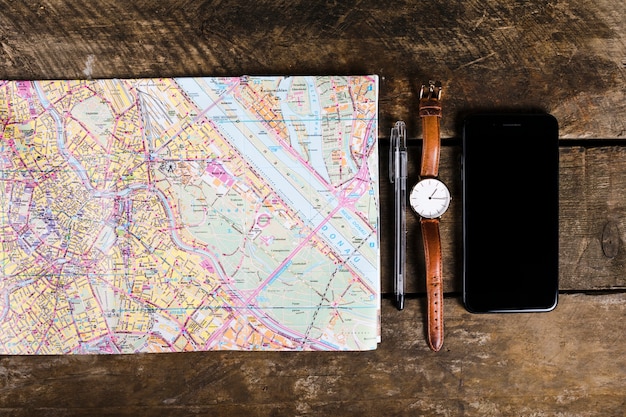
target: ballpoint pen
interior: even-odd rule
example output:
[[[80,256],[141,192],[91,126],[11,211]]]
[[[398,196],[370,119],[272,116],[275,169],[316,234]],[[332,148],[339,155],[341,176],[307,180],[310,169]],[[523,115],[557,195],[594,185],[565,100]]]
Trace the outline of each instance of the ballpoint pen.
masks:
[[[390,176],[390,180],[394,185],[394,257],[394,289],[396,305],[399,310],[404,309],[404,296],[405,284],[404,280],[406,251],[406,190],[407,168],[406,131],[406,127],[404,121],[397,121],[391,131],[390,156],[389,172]]]

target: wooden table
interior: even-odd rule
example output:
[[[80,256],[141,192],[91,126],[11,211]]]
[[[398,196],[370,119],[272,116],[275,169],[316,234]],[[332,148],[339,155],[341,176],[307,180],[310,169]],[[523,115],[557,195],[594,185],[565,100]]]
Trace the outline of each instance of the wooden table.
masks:
[[[391,304],[391,237],[385,233],[391,221],[390,190],[383,180],[381,212],[383,281],[382,343],[377,351],[358,353],[249,353],[219,352],[149,355],[48,357],[0,357],[0,414],[12,416],[190,416],[194,415],[245,416],[347,415],[372,416],[626,416],[626,115],[626,2],[609,0],[519,1],[510,0],[426,1],[267,1],[59,0],[23,1],[1,0],[0,5],[0,78],[22,79],[240,75],[245,74],[339,74],[374,73],[381,76],[380,107],[381,155],[393,121],[407,120],[413,155],[419,153],[420,125],[415,113],[421,82],[439,78],[444,85],[442,177],[450,186],[455,200],[442,222],[445,257],[445,346],[439,354],[429,351],[425,342],[422,256],[411,256],[408,308],[399,313]],[[464,115],[477,109],[547,110],[559,119],[561,131],[560,303],[555,311],[547,314],[471,315],[460,304],[460,250],[459,125]],[[418,254],[416,218],[409,216],[409,250]],[[386,178],[384,156],[381,161],[381,179]],[[416,167],[412,165],[410,182],[415,180]]]

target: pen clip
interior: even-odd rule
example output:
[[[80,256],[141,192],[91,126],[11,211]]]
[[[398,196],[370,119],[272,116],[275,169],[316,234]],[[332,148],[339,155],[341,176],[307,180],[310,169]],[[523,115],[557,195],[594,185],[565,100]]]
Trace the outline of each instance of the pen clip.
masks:
[[[401,161],[396,161],[396,156],[398,153],[406,150],[406,126],[404,121],[397,121],[391,131],[390,143],[389,158],[389,174],[390,182],[394,183],[402,173],[398,171],[400,167],[396,167],[396,163]]]

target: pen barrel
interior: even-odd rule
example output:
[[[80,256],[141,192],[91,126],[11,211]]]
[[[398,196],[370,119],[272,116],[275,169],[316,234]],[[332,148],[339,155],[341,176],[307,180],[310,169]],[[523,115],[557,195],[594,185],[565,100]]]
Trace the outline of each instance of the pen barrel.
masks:
[[[406,199],[407,155],[406,151],[398,151],[395,156],[396,178],[394,184],[394,216],[395,222],[394,267],[395,286],[394,291],[400,303],[403,298],[405,284],[404,279],[406,260]]]

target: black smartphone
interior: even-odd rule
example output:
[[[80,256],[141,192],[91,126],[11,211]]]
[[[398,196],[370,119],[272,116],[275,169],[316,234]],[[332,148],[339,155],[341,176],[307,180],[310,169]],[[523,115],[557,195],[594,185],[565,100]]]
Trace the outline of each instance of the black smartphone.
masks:
[[[475,313],[550,311],[556,307],[558,298],[559,205],[558,142],[558,121],[550,114],[474,114],[465,119],[463,129],[461,166],[463,199],[463,301],[467,310]]]

